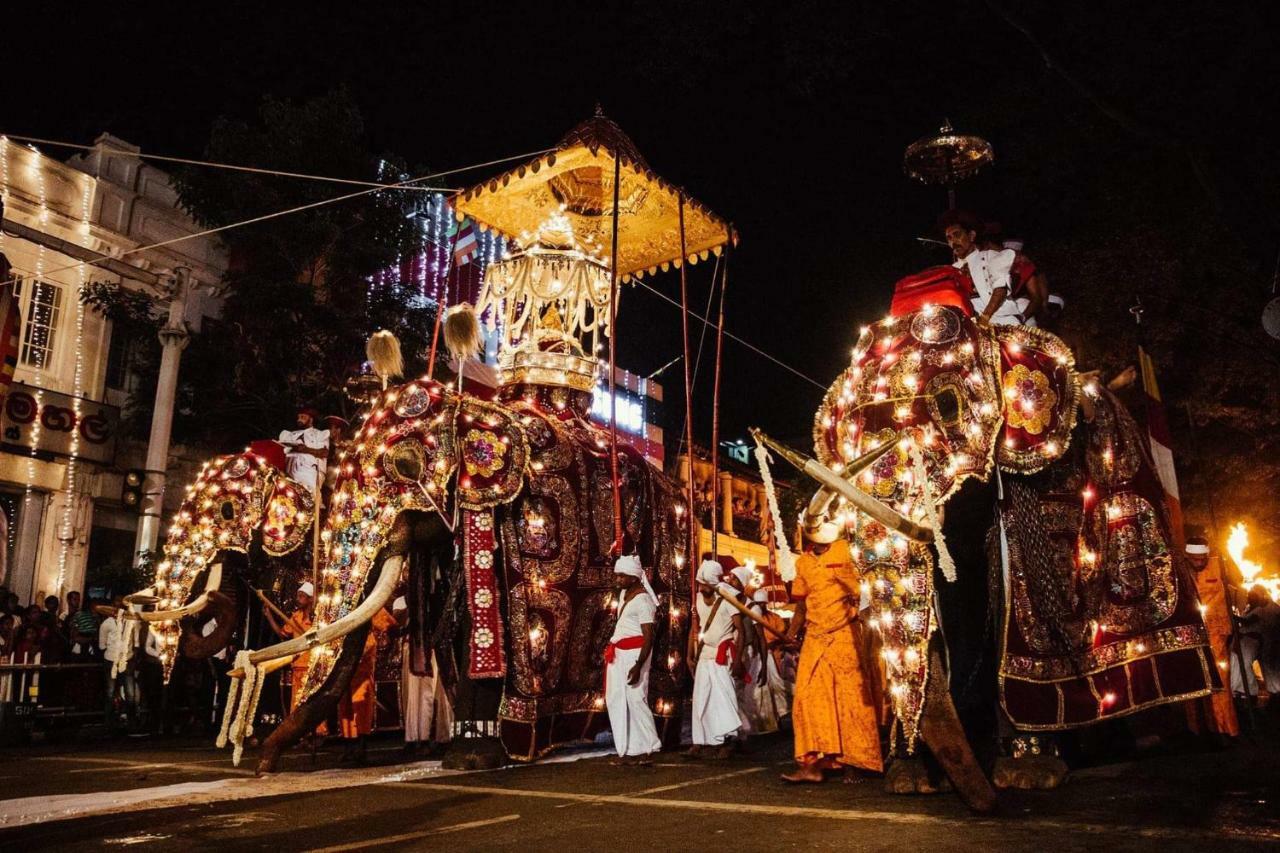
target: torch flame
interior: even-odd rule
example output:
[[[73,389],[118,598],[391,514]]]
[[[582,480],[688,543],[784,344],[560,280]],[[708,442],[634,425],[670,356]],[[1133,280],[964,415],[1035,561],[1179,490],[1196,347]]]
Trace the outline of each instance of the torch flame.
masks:
[[[1259,577],[1264,570],[1262,565],[1245,557],[1243,552],[1249,543],[1246,525],[1242,522],[1234,525],[1227,542],[1227,549],[1232,559],[1240,570],[1246,591],[1256,585],[1263,586],[1273,600],[1280,601],[1280,578],[1269,577],[1265,578]]]

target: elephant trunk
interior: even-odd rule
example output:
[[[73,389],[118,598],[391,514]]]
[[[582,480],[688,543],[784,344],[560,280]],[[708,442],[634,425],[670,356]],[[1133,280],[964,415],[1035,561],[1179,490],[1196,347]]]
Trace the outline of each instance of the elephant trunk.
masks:
[[[974,812],[985,814],[993,812],[998,804],[996,792],[979,765],[968,740],[949,691],[946,665],[943,659],[942,645],[936,635],[930,646],[928,685],[921,721],[921,736],[949,778],[962,801]]]
[[[237,624],[237,604],[236,599],[217,590],[212,590],[207,593],[206,612],[210,614],[214,623],[214,629],[207,635],[191,630],[195,623],[189,623],[184,626],[180,648],[185,657],[198,660],[208,658],[227,648],[235,631]]]

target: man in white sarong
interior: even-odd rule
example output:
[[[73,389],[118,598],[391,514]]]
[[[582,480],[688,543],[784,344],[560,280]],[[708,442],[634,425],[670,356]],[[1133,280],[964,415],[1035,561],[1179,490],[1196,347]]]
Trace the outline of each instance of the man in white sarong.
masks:
[[[618,758],[614,763],[622,765],[649,765],[651,754],[662,749],[648,697],[649,677],[657,600],[638,556],[623,556],[615,563],[615,582],[620,592],[615,628],[604,654],[604,684],[606,704]]]
[[[689,634],[687,664],[694,675],[692,703],[692,747],[686,755],[690,758],[700,758],[709,746],[712,758],[721,759],[729,757],[732,748],[725,740],[740,729],[741,723],[734,680],[743,676],[742,648],[742,618],[736,609],[724,602],[715,591],[724,571],[718,561],[707,559],[700,565],[697,576],[699,592],[695,599],[695,622]]]
[[[760,734],[778,731],[780,718],[788,712],[787,690],[774,655],[769,648],[771,637],[760,627],[753,628],[755,641],[746,651],[748,683],[744,692],[747,714],[750,718],[753,732]],[[785,624],[782,619],[768,611],[768,590],[764,588],[755,589],[748,606],[764,620],[777,628],[781,634],[785,634]]]
[[[407,632],[402,640],[401,702],[404,727],[405,753],[412,755],[425,747],[427,751],[451,740],[453,718],[452,703],[443,683],[434,650],[430,651],[430,674],[420,675],[413,671],[410,639]],[[392,604],[392,614],[401,630],[405,629],[410,621],[407,599],[401,595]]]
[[[762,632],[750,619],[742,619],[742,652],[743,674],[735,679],[740,721],[740,728],[736,745],[744,748],[749,735],[769,733],[777,730],[776,716],[764,716],[759,705],[757,693],[762,681],[762,660],[764,653]],[[755,584],[755,571],[750,565],[733,568],[724,576],[726,584],[739,592],[739,600],[745,606],[750,606]]]
[[[282,430],[278,440],[287,450],[286,474],[315,494],[323,482],[326,469],[330,436],[329,430],[320,430],[314,426],[317,415],[314,409],[304,408],[297,415],[298,430]]]

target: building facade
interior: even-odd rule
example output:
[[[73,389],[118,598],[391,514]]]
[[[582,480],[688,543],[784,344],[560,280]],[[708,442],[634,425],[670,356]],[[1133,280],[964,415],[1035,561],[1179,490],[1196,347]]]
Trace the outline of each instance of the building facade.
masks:
[[[113,339],[111,323],[81,301],[83,289],[96,282],[117,284],[152,295],[160,312],[167,307],[175,274],[182,270],[191,283],[184,319],[191,332],[198,332],[203,317],[216,315],[220,305],[216,292],[227,263],[216,237],[190,237],[201,229],[181,210],[169,175],[141,161],[137,148],[104,133],[92,149],[63,162],[28,146],[0,136],[0,198],[4,206],[0,248],[11,268],[7,286],[13,287],[20,314],[16,367],[0,413],[0,507],[4,528],[0,581],[25,602],[85,587],[86,568],[95,560],[129,559],[139,517],[122,503],[125,470],[142,467],[146,445],[120,436],[120,415],[132,389],[137,400],[148,400],[155,389],[132,388],[124,360],[127,342]],[[181,488],[169,488],[166,505],[181,497]],[[168,467],[183,461],[177,452]]]

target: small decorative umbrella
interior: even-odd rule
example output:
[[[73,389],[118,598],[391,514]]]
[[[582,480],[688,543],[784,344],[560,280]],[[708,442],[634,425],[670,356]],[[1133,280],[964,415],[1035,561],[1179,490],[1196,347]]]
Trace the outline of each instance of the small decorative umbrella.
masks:
[[[904,153],[904,171],[912,178],[927,184],[940,184],[947,187],[949,207],[955,208],[955,185],[972,176],[994,160],[994,152],[989,141],[975,135],[956,133],[947,119],[937,134],[919,139],[907,147]]]

